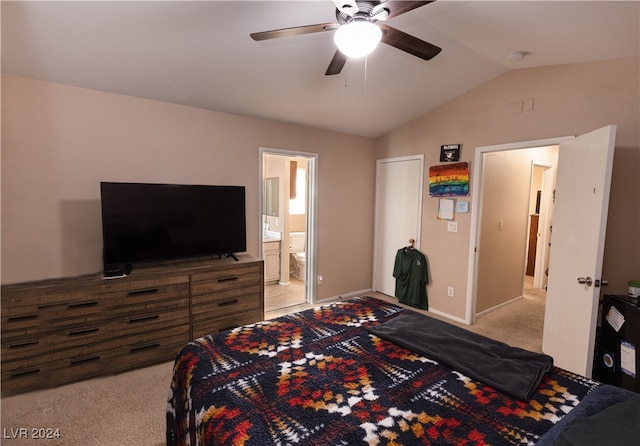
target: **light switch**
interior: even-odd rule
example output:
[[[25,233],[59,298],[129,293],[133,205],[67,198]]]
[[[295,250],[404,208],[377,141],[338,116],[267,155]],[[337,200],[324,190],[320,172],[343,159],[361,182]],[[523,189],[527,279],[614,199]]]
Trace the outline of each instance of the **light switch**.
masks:
[[[457,232],[458,230],[458,226],[457,222],[453,221],[449,221],[451,222],[448,222],[448,232]]]

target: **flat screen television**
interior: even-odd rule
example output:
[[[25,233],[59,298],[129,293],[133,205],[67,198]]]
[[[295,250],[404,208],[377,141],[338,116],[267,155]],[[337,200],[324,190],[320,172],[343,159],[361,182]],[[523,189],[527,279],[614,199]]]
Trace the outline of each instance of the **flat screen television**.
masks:
[[[235,257],[235,253],[246,251],[245,186],[224,186],[101,182],[101,197],[104,269],[105,276],[127,274],[133,265],[143,263],[155,263],[163,261],[221,255]]]

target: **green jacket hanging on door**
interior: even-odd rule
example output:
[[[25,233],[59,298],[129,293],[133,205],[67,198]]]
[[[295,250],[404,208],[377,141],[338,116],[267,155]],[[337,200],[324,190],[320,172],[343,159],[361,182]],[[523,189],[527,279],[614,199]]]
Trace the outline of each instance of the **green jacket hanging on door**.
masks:
[[[426,287],[428,280],[427,261],[425,256],[419,251],[413,248],[407,247],[398,250],[396,255],[393,274],[396,279],[395,290],[395,295],[401,303],[421,309],[428,309],[428,301]]]

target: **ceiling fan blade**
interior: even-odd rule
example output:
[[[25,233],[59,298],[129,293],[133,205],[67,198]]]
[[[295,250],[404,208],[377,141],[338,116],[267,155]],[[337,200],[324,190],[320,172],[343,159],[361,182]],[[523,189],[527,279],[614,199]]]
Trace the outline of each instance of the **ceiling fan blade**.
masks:
[[[427,1],[397,1],[389,0],[382,3],[385,9],[389,11],[388,19],[395,17],[430,3],[435,0]]]
[[[327,76],[339,74],[346,63],[347,59],[347,56],[343,54],[340,50],[336,50],[336,51],[325,73]]]
[[[383,31],[382,42],[425,60],[429,60],[436,56],[441,50],[441,48],[405,33],[397,29],[384,24],[378,24],[382,31]]]
[[[320,24],[301,26],[281,29],[261,32],[251,33],[250,35],[253,40],[259,41],[273,39],[283,37],[295,36],[305,34],[328,31],[337,29],[340,26],[336,23],[323,23],[325,24]]]

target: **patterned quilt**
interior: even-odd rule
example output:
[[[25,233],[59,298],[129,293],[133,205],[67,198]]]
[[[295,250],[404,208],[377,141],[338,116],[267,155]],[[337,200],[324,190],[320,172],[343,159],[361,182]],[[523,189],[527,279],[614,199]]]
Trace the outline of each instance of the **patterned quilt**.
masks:
[[[167,408],[167,445],[405,445],[428,444],[475,445],[532,445],[599,383],[554,367],[544,377],[530,401],[516,400],[435,361],[369,333],[365,327],[381,323],[409,310],[371,297],[359,297],[197,339],[186,346],[176,359]]]

